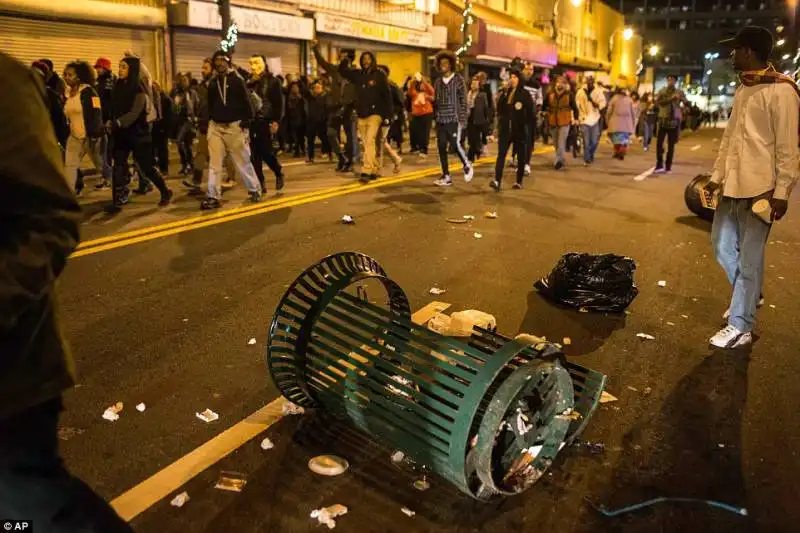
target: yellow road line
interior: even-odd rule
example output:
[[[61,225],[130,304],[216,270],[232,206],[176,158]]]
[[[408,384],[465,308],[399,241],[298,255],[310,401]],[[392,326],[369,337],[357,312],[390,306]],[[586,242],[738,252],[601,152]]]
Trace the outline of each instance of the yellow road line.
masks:
[[[439,167],[423,169],[392,178],[387,178],[365,184],[358,182],[342,186],[291,196],[262,203],[239,207],[208,215],[190,218],[113,235],[85,242],[76,249],[70,258],[77,258],[156,239],[178,234],[247,217],[266,213],[289,207],[293,207],[357,192],[406,182],[439,174]],[[480,166],[493,162],[494,158],[483,158],[476,161],[475,166]],[[460,164],[450,165],[450,170],[459,170]],[[539,154],[551,151],[538,149],[534,153]]]
[[[120,495],[111,502],[112,507],[124,520],[129,521],[148,509],[192,479],[260,434],[281,419],[283,405],[286,401],[283,397],[279,397],[189,453]],[[412,322],[422,326],[435,315],[447,309],[451,304],[434,301],[412,314]]]

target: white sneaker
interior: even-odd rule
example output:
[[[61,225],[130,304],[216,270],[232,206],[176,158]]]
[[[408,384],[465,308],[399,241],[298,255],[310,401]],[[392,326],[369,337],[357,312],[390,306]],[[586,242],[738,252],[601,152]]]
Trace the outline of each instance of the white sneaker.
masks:
[[[465,182],[469,183],[473,178],[474,174],[474,166],[470,165],[464,169],[464,178]]]
[[[435,181],[434,185],[441,187],[447,187],[452,185],[452,180],[450,176],[446,175],[441,178]]]
[[[710,339],[710,344],[718,348],[735,348],[747,345],[752,343],[752,335],[750,332],[744,333],[742,332],[732,325],[728,325]]]
[[[524,175],[526,176],[530,176],[531,170],[530,165],[528,164],[526,164],[524,170]]]

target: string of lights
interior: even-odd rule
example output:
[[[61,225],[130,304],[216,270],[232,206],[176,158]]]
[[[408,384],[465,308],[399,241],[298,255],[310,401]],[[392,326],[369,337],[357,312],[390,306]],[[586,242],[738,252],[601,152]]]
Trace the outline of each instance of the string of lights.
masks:
[[[220,41],[220,49],[227,53],[231,51],[235,46],[238,40],[238,27],[235,21],[231,21],[231,23],[227,30],[225,38]]]
[[[465,0],[465,7],[463,13],[463,20],[460,28],[463,37],[461,46],[456,51],[456,56],[463,56],[473,44],[473,39],[470,30],[471,26],[475,23],[475,19],[473,15],[473,0]]]

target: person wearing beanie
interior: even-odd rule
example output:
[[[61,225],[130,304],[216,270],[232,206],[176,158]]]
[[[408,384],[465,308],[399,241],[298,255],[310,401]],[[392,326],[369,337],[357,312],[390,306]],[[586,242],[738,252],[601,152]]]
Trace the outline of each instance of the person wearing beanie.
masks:
[[[114,163],[112,181],[112,196],[113,200],[112,211],[118,211],[128,202],[130,178],[128,160],[132,152],[136,164],[143,178],[149,179],[161,192],[160,207],[170,204],[173,194],[167,186],[160,172],[154,167],[152,138],[147,117],[147,92],[140,76],[140,60],[135,57],[125,57],[119,63],[119,76],[113,92],[112,117],[114,152]]]
[[[721,140],[717,157],[707,191],[720,193],[714,216],[712,235],[714,255],[722,267],[733,289],[730,303],[724,317],[728,324],[710,339],[710,344],[717,348],[738,348],[752,343],[756,312],[763,299],[761,293],[764,276],[764,258],[767,241],[773,223],[782,219],[787,214],[789,197],[800,176],[800,155],[798,130],[800,125],[800,90],[793,79],[776,71],[768,61],[773,49],[773,36],[765,27],[745,26],[735,37],[719,43],[732,49],[733,65],[741,83],[735,92],[732,112]],[[757,210],[765,217],[755,215]]]
[[[255,203],[262,199],[262,190],[252,165],[248,131],[255,116],[255,110],[244,80],[236,70],[232,70],[230,58],[223,51],[216,51],[212,57],[212,62],[217,75],[211,80],[208,90],[208,107],[209,123],[207,136],[210,156],[207,193],[207,197],[201,204],[201,209],[216,209],[221,207],[221,190],[220,179],[223,173],[223,160],[229,154],[250,195],[250,200]]]
[[[437,133],[437,141],[442,174],[441,178],[436,181],[435,185],[444,187],[453,185],[449,169],[448,148],[457,154],[463,166],[465,182],[470,182],[474,174],[474,169],[464,152],[460,142],[462,130],[467,126],[467,89],[465,80],[460,74],[455,72],[456,60],[454,53],[447,51],[443,51],[436,56],[436,65],[441,75],[434,83],[435,101],[435,117]]]

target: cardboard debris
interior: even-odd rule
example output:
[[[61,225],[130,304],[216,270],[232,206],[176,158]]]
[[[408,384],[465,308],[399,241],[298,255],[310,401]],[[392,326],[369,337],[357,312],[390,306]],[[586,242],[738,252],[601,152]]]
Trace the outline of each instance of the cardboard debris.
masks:
[[[618,401],[618,398],[605,391],[603,391],[600,398],[599,403],[602,404],[614,402]]]
[[[343,224],[354,224],[355,222],[353,217],[349,215],[344,215],[341,220]]]
[[[262,450],[269,450],[274,448],[274,445],[272,441],[268,438],[264,438],[261,443],[261,446]]]
[[[340,516],[347,514],[348,508],[340,504],[336,504],[331,506],[314,510],[310,514],[310,518],[316,518],[321,525],[325,525],[330,529],[336,528],[336,523],[334,519]]]
[[[170,503],[171,505],[179,508],[183,506],[183,505],[190,500],[188,493],[184,491],[173,498]]]
[[[282,407],[282,415],[286,416],[287,415],[300,415],[305,414],[304,408],[286,400]]]
[[[202,412],[196,412],[196,417],[205,422],[210,423],[215,421],[219,419],[219,415],[210,409],[207,409]]]
[[[437,296],[440,295],[444,294],[446,291],[446,289],[444,289],[436,287],[432,287],[429,291],[429,294]]]
[[[651,335],[644,333],[637,333],[636,337],[641,338],[647,340],[655,340],[655,337]]]
[[[401,508],[401,512],[402,512],[409,517],[411,517],[415,516],[416,513],[406,507],[402,507],[404,508]]]
[[[245,474],[239,472],[223,471],[220,476],[215,485],[216,489],[234,492],[241,492],[247,482]]]

